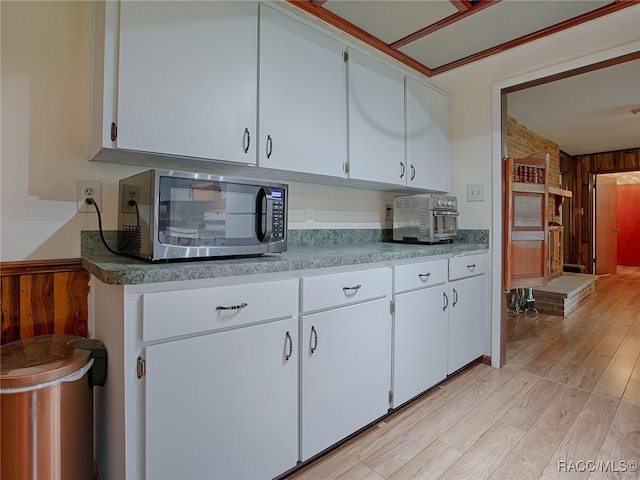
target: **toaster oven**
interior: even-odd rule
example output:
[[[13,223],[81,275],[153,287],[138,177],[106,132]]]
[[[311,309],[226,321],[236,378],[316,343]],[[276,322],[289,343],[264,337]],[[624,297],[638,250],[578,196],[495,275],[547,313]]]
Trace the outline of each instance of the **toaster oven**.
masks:
[[[418,194],[414,195],[402,195],[394,197],[393,212],[393,238],[394,242],[413,243],[422,243],[427,244],[452,242],[456,238],[458,231],[458,222],[457,199],[453,196],[434,194]]]

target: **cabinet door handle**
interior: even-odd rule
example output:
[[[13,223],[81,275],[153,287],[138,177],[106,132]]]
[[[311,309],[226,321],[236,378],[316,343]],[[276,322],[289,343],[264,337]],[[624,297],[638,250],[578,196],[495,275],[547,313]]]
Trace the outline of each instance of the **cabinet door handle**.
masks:
[[[218,306],[216,307],[216,311],[227,310],[237,310],[242,309],[248,306],[248,304],[244,302],[238,305],[224,306]]]
[[[362,285],[358,284],[357,285],[350,287],[343,287],[343,292],[347,297],[351,297],[355,295],[361,287],[361,286]]]
[[[409,179],[414,180],[416,173],[415,168],[412,164],[411,167],[411,178]]]
[[[269,159],[272,153],[273,149],[273,141],[271,136],[269,134],[267,137],[266,149],[266,153],[267,159]]]
[[[314,354],[317,348],[318,344],[318,335],[316,330],[314,326],[312,326],[311,329],[311,333],[313,337],[313,342],[314,340],[313,346],[311,346],[310,351],[311,354]]]
[[[454,287],[453,291],[454,299],[452,306],[455,307],[458,302],[458,293]]]
[[[293,341],[289,331],[287,331],[286,334],[285,338],[285,342],[289,342],[289,349],[288,354],[285,355],[285,361],[288,361],[291,357],[293,353]]]
[[[400,178],[403,178],[405,174],[405,166],[403,162],[400,162],[401,169],[401,173]]]
[[[448,308],[449,300],[447,295],[446,292],[443,292],[443,303],[444,301],[443,308],[443,313]]]
[[[248,153],[249,148],[251,139],[250,134],[248,128],[245,128],[243,136],[243,150],[245,154]]]
[[[419,277],[421,281],[425,282],[429,280],[430,275],[431,275],[429,271],[428,273],[422,274],[418,274]]]
[[[471,272],[473,272],[475,270],[476,266],[476,264],[470,264],[472,265],[467,265],[468,270]]]

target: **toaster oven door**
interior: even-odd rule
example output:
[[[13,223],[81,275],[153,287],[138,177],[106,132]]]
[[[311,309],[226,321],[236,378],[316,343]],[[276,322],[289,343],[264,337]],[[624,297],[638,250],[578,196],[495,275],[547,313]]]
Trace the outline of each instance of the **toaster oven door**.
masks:
[[[454,238],[458,232],[458,212],[446,211],[432,211],[432,236],[441,239]]]

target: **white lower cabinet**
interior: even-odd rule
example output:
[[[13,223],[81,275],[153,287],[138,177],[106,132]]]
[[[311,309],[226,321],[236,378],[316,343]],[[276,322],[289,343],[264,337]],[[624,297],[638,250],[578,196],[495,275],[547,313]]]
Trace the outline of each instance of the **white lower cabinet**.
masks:
[[[145,460],[146,478],[153,479],[201,478],[224,479],[272,478],[293,467],[298,458],[298,373],[297,318],[283,320],[146,347],[145,430]]]
[[[391,372],[391,325],[390,302],[391,270],[381,269],[302,279],[303,305],[322,306],[322,299],[330,299],[328,309],[320,312],[301,315],[301,460],[306,460],[367,425],[388,412]],[[342,303],[352,304],[335,308]]]
[[[447,259],[430,262],[423,262],[395,267],[394,326],[393,371],[393,408],[401,405],[443,380],[447,373],[448,314],[446,310],[447,296]]]
[[[164,479],[187,478],[230,479],[264,479],[276,477],[341,441],[432,386],[484,353],[486,293],[485,254],[388,266],[273,279],[269,276],[180,282],[146,285],[107,285],[92,277],[90,297],[92,336],[103,341],[109,353],[109,371],[106,386],[96,391],[97,449],[96,458],[101,479]],[[391,312],[392,291],[395,296],[395,314]]]
[[[481,356],[485,353],[486,325],[486,254],[480,254],[456,257],[449,259],[449,304],[448,308],[449,322],[448,363],[447,373],[451,374]]]
[[[302,317],[302,358],[301,457],[304,461],[387,413],[389,406],[390,374],[390,352],[391,334],[388,298]]]

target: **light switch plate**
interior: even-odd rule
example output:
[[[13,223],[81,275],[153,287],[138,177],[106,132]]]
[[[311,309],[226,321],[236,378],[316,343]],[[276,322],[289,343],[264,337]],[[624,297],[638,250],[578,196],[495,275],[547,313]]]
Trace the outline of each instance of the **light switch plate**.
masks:
[[[484,184],[468,184],[467,187],[467,201],[472,202],[481,201],[485,201],[484,188]]]

